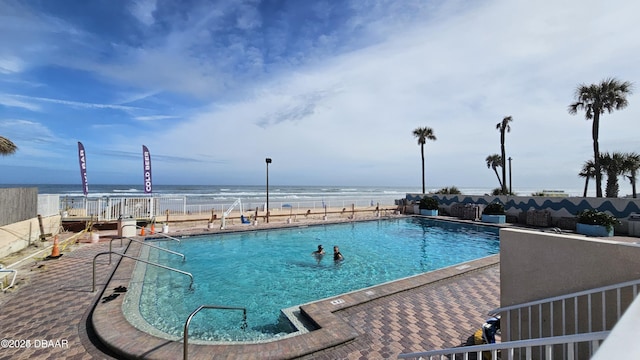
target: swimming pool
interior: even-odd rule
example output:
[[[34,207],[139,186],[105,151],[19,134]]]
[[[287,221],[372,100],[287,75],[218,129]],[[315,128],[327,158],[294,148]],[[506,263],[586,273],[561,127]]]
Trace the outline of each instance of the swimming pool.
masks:
[[[397,219],[360,222],[201,236],[183,239],[181,244],[162,240],[158,245],[185,254],[187,261],[183,263],[180,257],[150,248],[148,260],[193,273],[195,280],[194,290],[188,290],[189,281],[183,275],[151,266],[147,267],[139,301],[140,315],[152,326],[167,334],[182,336],[185,318],[202,303],[247,308],[247,330],[241,330],[242,313],[235,311],[203,311],[193,318],[189,338],[218,341],[261,341],[285,336],[295,330],[281,314],[282,309],[360,289],[498,253],[498,228],[418,218]],[[338,245],[345,258],[343,262],[335,263],[331,254],[333,245]],[[321,243],[328,253],[320,260],[310,254]]]

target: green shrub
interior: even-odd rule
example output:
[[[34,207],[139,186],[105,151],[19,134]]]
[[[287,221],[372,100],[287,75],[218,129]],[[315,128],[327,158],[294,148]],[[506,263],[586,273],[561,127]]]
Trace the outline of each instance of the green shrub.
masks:
[[[420,209],[433,210],[438,210],[438,206],[439,206],[438,200],[434,197],[425,196],[420,200],[419,207]]]
[[[452,187],[445,187],[435,192],[437,194],[462,194],[460,190],[456,187],[454,186],[450,186]]]
[[[505,214],[505,210],[504,205],[498,202],[495,202],[488,205],[484,208],[483,213],[485,215],[503,215]]]
[[[615,225],[621,224],[620,223],[617,218],[606,213],[598,211],[594,209],[590,209],[581,211],[577,215],[577,219],[578,223],[586,224],[591,225],[599,225],[607,227],[607,231],[611,231]]]

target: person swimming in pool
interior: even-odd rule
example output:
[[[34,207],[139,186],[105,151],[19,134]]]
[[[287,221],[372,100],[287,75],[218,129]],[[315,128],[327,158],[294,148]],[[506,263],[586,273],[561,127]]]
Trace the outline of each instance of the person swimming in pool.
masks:
[[[334,261],[340,261],[344,260],[344,258],[340,251],[338,246],[334,246],[333,248],[334,252]]]
[[[324,249],[322,245],[318,245],[318,249],[317,250],[312,252],[312,255],[324,255],[325,253]]]
[[[324,256],[325,252],[325,251],[322,245],[318,245],[318,249],[317,250],[312,252],[312,255],[315,256],[317,262],[319,265],[321,261]]]

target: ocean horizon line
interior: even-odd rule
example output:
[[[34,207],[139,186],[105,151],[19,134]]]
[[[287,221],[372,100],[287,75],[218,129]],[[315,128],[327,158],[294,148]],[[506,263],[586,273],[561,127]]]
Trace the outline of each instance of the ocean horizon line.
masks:
[[[348,195],[361,196],[368,196],[378,194],[382,196],[394,196],[407,193],[416,194],[422,193],[421,186],[392,185],[287,185],[269,184],[269,192],[275,196],[300,196],[313,198],[331,195],[344,197]],[[223,196],[227,197],[236,196],[242,197],[264,195],[266,191],[266,185],[211,184],[205,185],[181,184],[154,184],[151,194],[162,195],[169,194],[191,196]],[[89,191],[88,196],[108,196],[144,194],[149,196],[149,193],[145,193],[143,184],[89,184]],[[83,189],[81,184],[55,184],[36,183],[32,184],[0,184],[0,188],[15,187],[37,187],[40,194],[54,194],[74,196],[83,196]],[[582,196],[584,189],[576,187],[572,188],[560,187],[518,187],[513,189],[514,196],[527,196],[544,191],[556,191],[563,192],[570,196]],[[485,186],[454,186],[464,195],[480,196],[490,194],[497,187]],[[452,186],[428,186],[426,189],[427,193],[434,193],[443,188],[448,188]]]

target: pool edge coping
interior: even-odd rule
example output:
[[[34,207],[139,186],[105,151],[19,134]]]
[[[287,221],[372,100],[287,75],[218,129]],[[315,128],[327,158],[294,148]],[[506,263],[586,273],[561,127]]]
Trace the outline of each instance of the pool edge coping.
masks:
[[[478,259],[464,262],[440,269],[404,278],[301,305],[299,310],[317,324],[319,329],[306,333],[265,342],[249,343],[209,344],[189,344],[189,356],[193,358],[208,358],[219,356],[233,356],[233,358],[253,358],[256,354],[265,359],[285,359],[299,357],[348,342],[361,335],[334,313],[342,310],[384,297],[419,287],[433,284],[443,280],[473,272],[499,263],[499,253]],[[91,321],[94,330],[100,341],[111,350],[127,358],[162,359],[183,357],[183,340],[171,340],[160,338],[137,329],[126,318],[123,312],[124,295],[106,303],[96,302]],[[124,257],[105,285],[105,293],[118,286],[130,286],[136,261]],[[139,252],[141,244],[132,244],[127,252]]]

